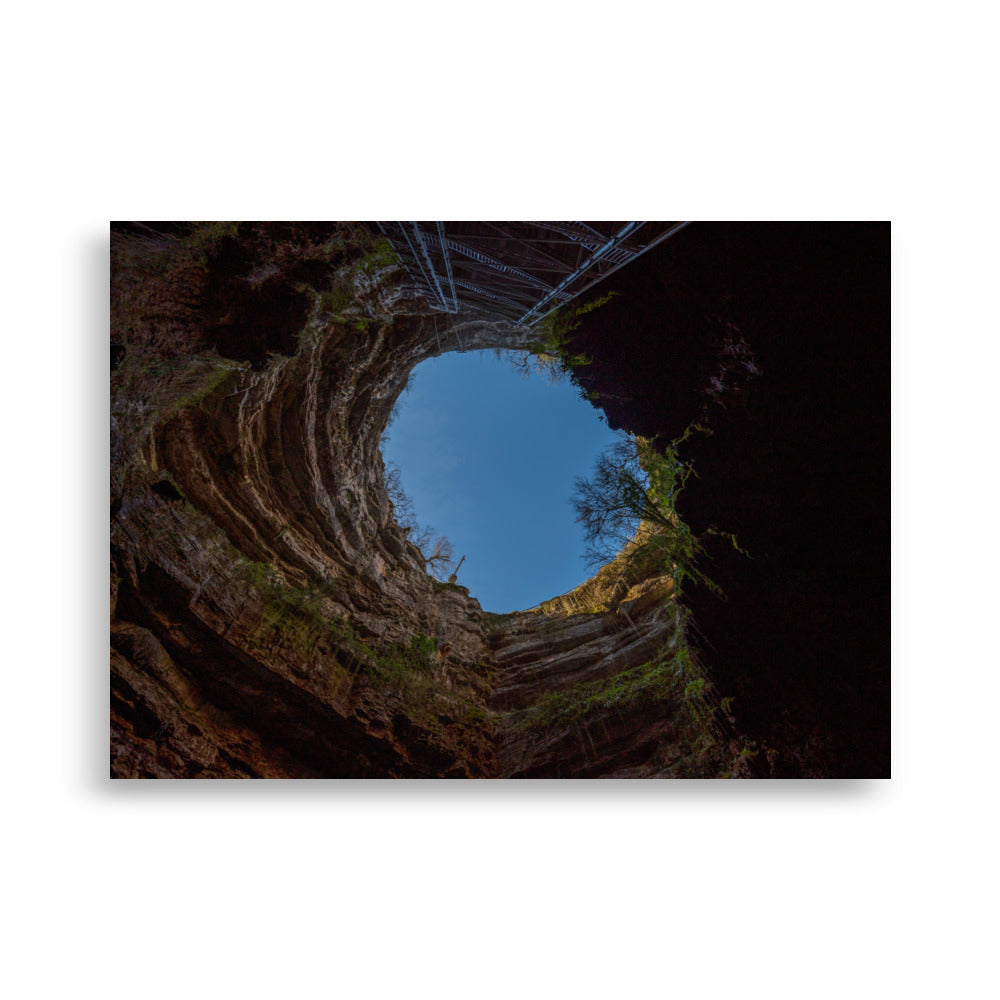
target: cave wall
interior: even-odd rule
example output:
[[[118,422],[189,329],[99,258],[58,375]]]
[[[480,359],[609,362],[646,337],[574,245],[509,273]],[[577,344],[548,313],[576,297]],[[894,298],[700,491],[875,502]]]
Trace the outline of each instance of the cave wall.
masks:
[[[671,592],[633,580],[599,610],[550,609],[504,616],[487,615],[465,589],[433,580],[421,554],[395,522],[378,444],[394,403],[416,363],[443,350],[525,347],[533,331],[478,315],[436,316],[402,290],[393,262],[349,228],[311,224],[246,224],[188,231],[152,226],[117,228],[112,243],[111,769],[116,777],[292,777],[709,776],[723,770],[729,749],[703,669],[682,644],[687,626]]]
[[[724,601],[697,587],[686,594],[702,655],[758,751],[754,767],[774,776],[889,776],[890,763],[890,231],[886,223],[697,223],[601,285],[618,297],[582,322],[571,347],[594,358],[576,377],[608,415],[610,423],[665,442],[674,439],[694,420],[708,427],[712,435],[693,435],[682,452],[696,472],[677,505],[684,518],[700,533],[712,526],[735,533],[748,559],[723,542],[709,540],[707,570],[725,593]],[[758,373],[738,384],[721,370],[725,342],[746,341]],[[709,391],[720,378],[729,383],[721,393]]]

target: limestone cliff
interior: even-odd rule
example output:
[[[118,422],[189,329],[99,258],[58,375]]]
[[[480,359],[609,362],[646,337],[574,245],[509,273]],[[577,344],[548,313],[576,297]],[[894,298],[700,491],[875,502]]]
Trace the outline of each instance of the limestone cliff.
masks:
[[[118,227],[112,233],[111,773],[120,777],[314,777],[711,776],[728,765],[721,713],[705,675],[684,641],[684,617],[666,580],[628,577],[609,567],[583,602],[577,594],[513,616],[490,615],[460,586],[440,583],[427,573],[423,556],[395,520],[378,445],[392,408],[415,364],[442,351],[525,347],[535,335],[528,329],[472,313],[444,318],[403,292],[392,258],[357,226],[245,224],[239,227]]]

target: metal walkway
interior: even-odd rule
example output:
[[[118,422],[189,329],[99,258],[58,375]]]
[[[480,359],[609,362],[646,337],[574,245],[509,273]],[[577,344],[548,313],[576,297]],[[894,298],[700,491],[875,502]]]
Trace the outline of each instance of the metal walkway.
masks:
[[[446,313],[456,313],[460,306],[471,307],[530,326],[686,226],[688,222],[378,222],[378,226],[391,243],[413,283],[432,307]]]

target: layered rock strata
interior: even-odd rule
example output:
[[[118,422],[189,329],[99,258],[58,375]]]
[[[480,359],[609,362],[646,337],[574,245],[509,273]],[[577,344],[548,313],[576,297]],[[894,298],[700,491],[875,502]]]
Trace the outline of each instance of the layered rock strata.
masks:
[[[532,331],[472,314],[443,319],[400,291],[393,266],[330,266],[333,295],[279,280],[293,272],[297,244],[266,243],[270,256],[243,261],[248,295],[269,284],[269,309],[286,295],[293,315],[308,301],[294,344],[244,361],[216,336],[221,321],[215,257],[191,263],[190,241],[116,236],[112,334],[120,344],[112,376],[111,665],[111,773],[119,777],[431,777],[708,775],[719,767],[718,729],[705,678],[683,644],[684,622],[666,580],[627,580],[604,606],[580,615],[572,606],[499,617],[485,613],[463,587],[441,583],[428,574],[423,555],[397,523],[386,491],[379,442],[394,404],[416,364],[443,351],[527,348]]]

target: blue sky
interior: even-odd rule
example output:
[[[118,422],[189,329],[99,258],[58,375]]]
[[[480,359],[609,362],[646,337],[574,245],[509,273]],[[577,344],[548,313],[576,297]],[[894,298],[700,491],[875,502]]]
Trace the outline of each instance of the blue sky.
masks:
[[[585,540],[569,503],[575,477],[590,474],[597,455],[616,438],[594,407],[582,400],[569,382],[552,383],[538,373],[525,378],[490,351],[448,354],[423,362],[414,371],[411,389],[402,395],[382,453],[386,460],[400,466],[404,488],[414,503],[417,519],[452,540],[456,559],[466,556],[457,578],[487,610],[500,613],[527,608],[573,588],[591,575],[581,557]]]

